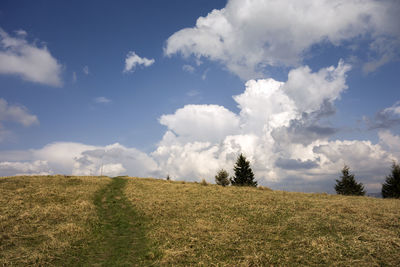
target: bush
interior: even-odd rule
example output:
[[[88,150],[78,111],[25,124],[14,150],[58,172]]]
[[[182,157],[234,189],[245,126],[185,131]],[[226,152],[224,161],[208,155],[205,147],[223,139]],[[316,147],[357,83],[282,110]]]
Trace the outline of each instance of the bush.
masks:
[[[200,184],[204,186],[207,186],[208,185],[207,181],[203,178]]]
[[[229,175],[227,171],[223,169],[220,169],[215,177],[216,184],[224,186],[226,186],[230,184],[229,178]]]

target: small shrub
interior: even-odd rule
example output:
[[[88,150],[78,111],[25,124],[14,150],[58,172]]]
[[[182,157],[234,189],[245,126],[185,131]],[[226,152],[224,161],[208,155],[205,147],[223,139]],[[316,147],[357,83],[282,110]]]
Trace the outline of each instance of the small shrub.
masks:
[[[227,171],[223,169],[220,169],[215,177],[216,184],[224,186],[226,186],[230,184],[229,178],[229,175]]]
[[[207,181],[203,178],[200,184],[204,186],[207,186],[208,185]]]

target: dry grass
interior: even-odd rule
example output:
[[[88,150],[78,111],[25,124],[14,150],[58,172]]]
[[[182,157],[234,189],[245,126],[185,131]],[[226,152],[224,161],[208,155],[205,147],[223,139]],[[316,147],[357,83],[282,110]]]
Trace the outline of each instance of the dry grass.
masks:
[[[48,265],[60,255],[71,247],[72,243],[85,238],[89,233],[88,223],[96,221],[97,217],[96,209],[93,203],[93,194],[111,181],[107,178],[91,177],[39,176],[35,177],[28,177],[10,177],[0,178],[0,265],[18,265],[22,266],[33,265]]]
[[[214,185],[204,186],[193,183],[168,182],[160,180],[130,178],[125,193],[136,209],[148,218],[149,227],[148,238],[157,244],[162,254],[161,265],[252,266],[281,265],[299,265],[314,266],[318,265],[339,266],[377,266],[381,265],[400,266],[400,200],[374,199],[376,198],[335,196],[324,194],[309,194],[284,192],[242,187],[223,187]]]

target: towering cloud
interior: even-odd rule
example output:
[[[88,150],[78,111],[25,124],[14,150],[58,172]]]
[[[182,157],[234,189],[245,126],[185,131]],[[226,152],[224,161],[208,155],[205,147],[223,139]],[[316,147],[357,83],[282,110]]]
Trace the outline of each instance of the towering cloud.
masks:
[[[269,79],[250,80],[246,83],[244,92],[233,97],[241,111],[237,114],[219,105],[187,105],[170,114],[162,115],[158,121],[167,128],[161,141],[152,153],[146,154],[134,148],[127,148],[117,143],[103,147],[86,145],[77,143],[52,143],[38,150],[20,151],[9,151],[0,154],[0,175],[36,173],[70,173],[80,175],[98,175],[102,174],[112,176],[128,174],[138,176],[166,177],[168,173],[173,179],[192,180],[199,180],[204,178],[211,182],[218,169],[224,168],[230,172],[238,154],[244,153],[250,161],[259,183],[282,189],[310,191],[325,191],[329,188],[333,189],[333,184],[344,164],[349,164],[369,190],[376,191],[392,160],[399,159],[400,153],[400,137],[386,131],[379,133],[380,140],[377,145],[369,141],[349,140],[331,140],[336,130],[321,120],[335,113],[334,103],[346,88],[346,74],[350,66],[340,61],[337,66],[332,66],[313,72],[307,67],[300,67],[290,71],[286,82]],[[397,104],[384,111],[397,114]]]

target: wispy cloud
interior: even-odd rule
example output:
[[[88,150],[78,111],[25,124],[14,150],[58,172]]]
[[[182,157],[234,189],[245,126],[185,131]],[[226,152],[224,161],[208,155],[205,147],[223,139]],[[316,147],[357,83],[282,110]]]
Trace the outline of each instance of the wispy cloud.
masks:
[[[148,59],[144,57],[143,58],[137,55],[134,51],[130,51],[127,55],[125,61],[125,67],[123,72],[133,72],[137,66],[149,67],[150,66],[153,64],[154,64],[155,60],[153,59]]]
[[[103,96],[98,97],[94,98],[94,102],[96,103],[103,104],[107,104],[112,102],[111,100]]]
[[[5,122],[10,122],[17,123],[26,127],[39,124],[39,121],[36,115],[31,115],[27,108],[21,105],[10,104],[4,99],[0,97],[0,142],[1,142],[12,136],[12,131],[8,130],[4,125]]]
[[[26,107],[25,107],[21,105],[13,105],[8,103],[5,99],[1,98],[0,99],[0,121],[9,121],[18,123],[26,127],[39,123],[39,121],[36,115],[34,115],[30,114]]]
[[[84,66],[82,70],[85,75],[89,75],[90,71],[89,73],[89,67],[88,66]]]
[[[193,73],[195,70],[195,68],[193,66],[185,64],[186,65],[183,65],[182,69],[187,72],[189,73]]]
[[[77,76],[76,72],[73,72],[72,75],[72,83],[76,83],[77,81]]]

